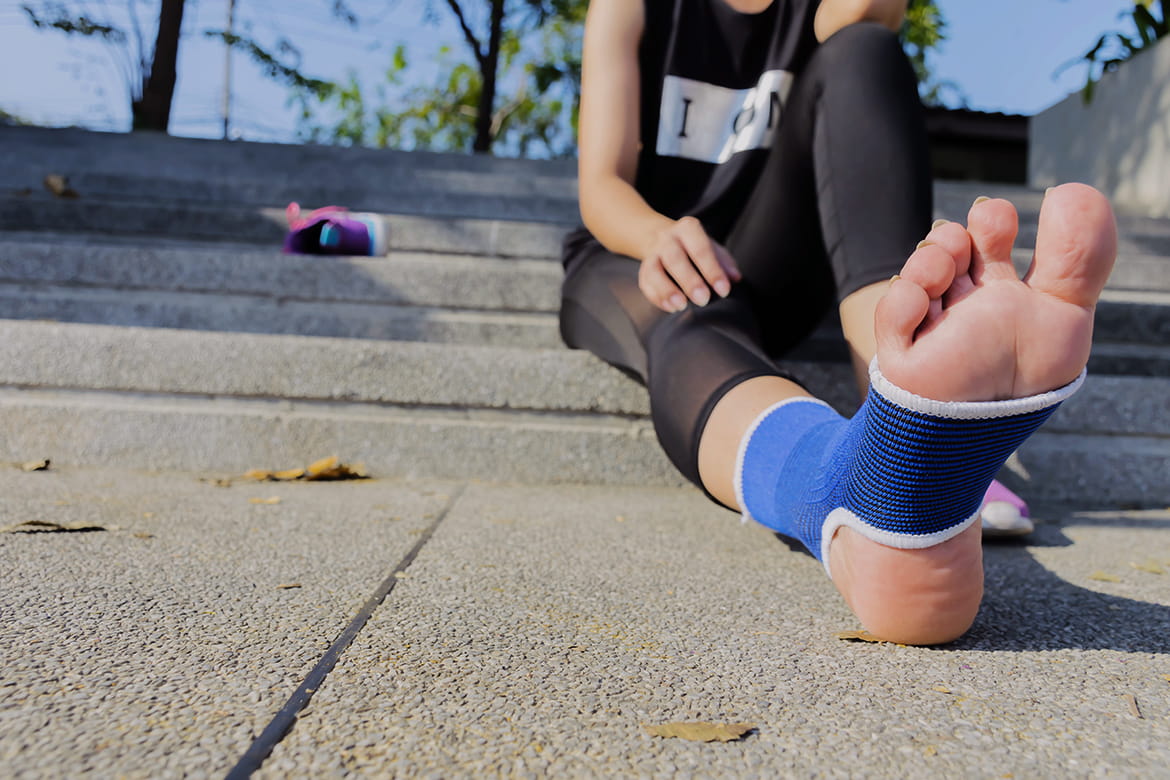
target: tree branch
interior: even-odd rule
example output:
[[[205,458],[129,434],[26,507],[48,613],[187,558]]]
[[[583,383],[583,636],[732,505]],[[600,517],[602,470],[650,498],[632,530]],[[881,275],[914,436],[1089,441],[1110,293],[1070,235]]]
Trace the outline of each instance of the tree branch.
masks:
[[[476,59],[482,68],[487,55],[482,49],[482,45],[469,26],[464,15],[458,0],[447,0],[447,3],[455,15],[458,21],[466,41],[472,49]]]

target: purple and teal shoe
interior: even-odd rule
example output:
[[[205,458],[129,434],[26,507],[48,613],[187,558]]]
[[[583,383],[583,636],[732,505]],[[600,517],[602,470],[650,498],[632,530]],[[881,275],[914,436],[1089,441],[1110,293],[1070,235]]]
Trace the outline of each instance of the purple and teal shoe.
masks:
[[[997,480],[993,480],[984,497],[980,512],[980,517],[983,536],[988,537],[1021,536],[1032,532],[1034,528],[1026,502]]]
[[[289,227],[283,246],[284,253],[303,254],[360,256],[382,256],[388,253],[388,238],[385,223],[378,214],[351,212],[341,207],[331,206],[314,210],[306,216],[302,216],[300,206],[295,202],[289,204],[286,210]]]

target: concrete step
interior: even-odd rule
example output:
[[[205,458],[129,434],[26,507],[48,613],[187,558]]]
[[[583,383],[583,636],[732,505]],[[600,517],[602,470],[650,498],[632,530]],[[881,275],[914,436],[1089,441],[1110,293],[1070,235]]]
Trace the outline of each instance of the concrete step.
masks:
[[[561,237],[561,233],[541,235],[542,227],[526,223],[453,224],[444,220],[389,217],[397,247],[385,258],[325,258],[282,254],[275,247],[249,244],[86,234],[63,236],[24,231],[0,233],[0,279],[11,282],[64,283],[92,286],[271,294],[275,297],[382,300],[383,291],[409,287],[393,294],[393,302],[406,302],[420,286],[425,292],[417,293],[429,302],[468,308],[483,307],[476,289],[485,285],[501,301],[505,287],[512,302],[498,307],[555,311],[561,274],[557,255],[531,256],[536,246],[520,247],[524,228],[532,231],[526,238],[542,241]],[[1131,256],[1122,258],[1109,281],[1110,304],[1141,303],[1148,314],[1170,301],[1170,258]],[[1021,248],[1012,255],[1021,276],[1031,263],[1031,250]],[[471,239],[475,228],[481,228],[483,242]],[[433,291],[450,290],[441,302]],[[474,284],[459,284],[459,280],[475,276]],[[449,240],[457,233],[463,234],[463,242]]]
[[[385,473],[527,481],[597,481],[615,484],[679,484],[654,442],[644,392],[625,375],[580,352],[234,334],[0,321],[0,365],[5,366],[0,395],[0,423],[9,432],[0,461],[49,457],[71,465],[119,464],[129,468],[245,470],[254,466],[274,467],[349,447],[345,454]],[[1109,499],[1133,502],[1170,502],[1170,378],[1091,376],[1083,391],[1068,402],[1014,465],[1040,483],[1051,477],[1054,486],[1032,485],[1029,494],[1048,499]],[[858,402],[848,368],[843,364],[794,363],[785,365],[847,415]],[[1109,470],[1089,468],[1089,451],[1111,463]],[[1060,475],[1053,461],[1077,470]]]
[[[283,207],[239,207],[229,208],[172,203],[142,203],[119,201],[87,202],[79,200],[60,200],[38,195],[0,198],[0,232],[62,236],[84,234],[87,240],[104,237],[144,238],[169,244],[196,242],[223,242],[234,247],[246,245],[280,248],[287,224]],[[386,215],[392,251],[419,251],[460,253],[474,255],[552,259],[559,257],[562,239],[572,223],[557,224],[498,219],[412,216]]]
[[[273,250],[246,246],[86,237],[44,240],[27,232],[0,238],[0,313],[11,319],[41,319],[135,326],[556,348],[560,343],[555,314],[559,305],[560,265],[548,261],[399,251],[388,258],[321,258],[283,255]],[[1170,294],[1110,291],[1099,308],[1093,371],[1119,374],[1170,375]],[[848,355],[833,317],[797,355],[799,359],[846,361]]]
[[[576,220],[572,163],[522,161],[92,134],[0,131],[0,318],[0,459],[52,458],[58,463],[232,473],[308,462],[330,452],[365,462],[376,474],[542,482],[677,485],[683,482],[655,442],[643,392],[629,378],[584,353],[563,350],[556,329],[561,238]],[[1099,311],[1091,381],[1013,460],[1014,476],[1036,500],[1086,500],[1145,504],[1170,502],[1170,414],[1170,222],[1122,217],[1122,257]],[[385,212],[392,240],[390,258],[311,258],[280,255],[285,202],[296,198],[308,207],[332,203]],[[828,324],[789,367],[847,414],[857,402],[839,334]],[[976,195],[1006,195],[1020,206],[1022,226],[1016,265],[1026,267],[1042,193],[1022,189],[938,183],[938,216],[961,218]],[[81,198],[63,201],[40,190],[40,179],[49,172],[69,175]]]
[[[563,349],[555,313],[457,309],[432,306],[373,303],[303,301],[239,294],[210,294],[90,288],[44,285],[0,285],[0,312],[9,319],[251,334],[275,334],[357,339],[426,342],[437,345],[491,346],[548,350]],[[1120,343],[1105,341],[1099,332],[1088,368],[1098,374],[1170,377],[1170,345],[1154,343]],[[791,354],[792,359],[848,363],[848,353],[838,326],[832,318]]]

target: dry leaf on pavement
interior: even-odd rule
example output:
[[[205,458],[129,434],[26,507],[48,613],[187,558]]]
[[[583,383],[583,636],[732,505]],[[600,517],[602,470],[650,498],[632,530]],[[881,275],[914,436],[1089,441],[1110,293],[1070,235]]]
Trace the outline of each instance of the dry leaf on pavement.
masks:
[[[56,197],[66,199],[76,199],[80,197],[78,192],[72,188],[69,184],[68,178],[59,174],[49,174],[44,177],[43,183],[45,188]]]
[[[297,468],[275,471],[257,469],[249,470],[240,479],[251,481],[330,481],[367,479],[369,475],[363,464],[345,464],[335,455],[317,461],[305,468]]]
[[[89,522],[57,523],[49,521],[33,520],[0,527],[0,533],[57,533],[107,531],[105,527]]]
[[[1095,571],[1088,576],[1090,580],[1115,583],[1119,583],[1122,581],[1120,577],[1101,571]]]
[[[277,496],[273,496],[268,498],[264,498],[254,497],[249,499],[249,503],[257,505],[276,505],[281,503],[281,498]]]
[[[739,723],[730,724],[703,722],[675,722],[659,725],[642,725],[646,732],[652,736],[667,738],[680,738],[686,740],[700,742],[727,742],[739,740],[756,729],[755,724]]]
[[[22,463],[20,467],[23,471],[28,472],[47,471],[50,467],[50,459],[41,459],[43,460],[33,461]]]
[[[874,643],[884,643],[886,641],[864,630],[839,632],[835,635],[837,639],[848,641]]]

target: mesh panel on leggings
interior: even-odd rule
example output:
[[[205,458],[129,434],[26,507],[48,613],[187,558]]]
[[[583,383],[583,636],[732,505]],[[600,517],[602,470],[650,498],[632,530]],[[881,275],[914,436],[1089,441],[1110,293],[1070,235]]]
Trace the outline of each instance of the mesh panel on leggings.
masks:
[[[648,387],[655,431],[670,460],[687,478],[701,487],[698,473],[697,454],[699,437],[712,408],[727,390],[749,377],[767,375],[786,376],[762,350],[752,307],[739,292],[701,308],[693,306],[676,314],[666,314],[648,302],[637,287],[638,262],[598,249],[569,263],[562,292],[561,332],[570,347],[586,347],[606,361],[630,373]],[[579,273],[583,264],[588,266],[588,273]]]

